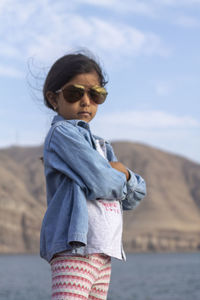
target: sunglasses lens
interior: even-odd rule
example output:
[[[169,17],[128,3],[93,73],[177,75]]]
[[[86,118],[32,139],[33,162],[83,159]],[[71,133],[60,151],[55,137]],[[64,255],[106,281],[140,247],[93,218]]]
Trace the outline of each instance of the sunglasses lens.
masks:
[[[63,94],[64,97],[67,102],[73,103],[78,101],[84,96],[85,90],[84,86],[78,85],[71,85],[62,90]],[[97,104],[102,104],[105,100],[107,96],[107,92],[106,89],[100,86],[93,86],[88,92],[91,99]]]
[[[63,95],[66,101],[70,102],[71,103],[78,101],[83,97],[84,93],[84,89],[79,87],[73,86],[74,85],[70,86],[69,86],[64,89],[63,90]]]
[[[107,96],[108,93],[107,92],[105,88],[97,86],[98,87],[94,87],[90,89],[90,96],[93,101],[98,104],[102,104],[105,100]]]

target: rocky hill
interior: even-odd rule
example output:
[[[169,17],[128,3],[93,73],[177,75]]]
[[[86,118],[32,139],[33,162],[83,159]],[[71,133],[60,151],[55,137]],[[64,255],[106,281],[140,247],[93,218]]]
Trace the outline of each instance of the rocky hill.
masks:
[[[136,172],[142,175],[145,179],[147,183],[148,196],[143,201],[134,211],[130,211],[124,212],[124,241],[125,249],[130,252],[137,251],[200,251],[200,165],[177,155],[170,154],[148,146],[127,142],[115,142],[113,144],[116,154],[120,161]],[[43,173],[43,166],[40,160],[42,153],[42,147],[13,147],[0,150],[0,253],[30,253],[39,251],[39,237],[41,222],[46,209],[45,190],[45,183]]]
[[[118,159],[126,165],[131,167],[136,173],[142,174],[146,181],[148,195],[138,207],[132,212],[125,212],[124,215],[125,222],[124,227],[124,238],[125,248],[129,251],[144,251],[148,250],[155,251],[193,251],[200,250],[200,165],[179,156],[170,154],[150,147],[131,143],[115,143],[114,147]]]

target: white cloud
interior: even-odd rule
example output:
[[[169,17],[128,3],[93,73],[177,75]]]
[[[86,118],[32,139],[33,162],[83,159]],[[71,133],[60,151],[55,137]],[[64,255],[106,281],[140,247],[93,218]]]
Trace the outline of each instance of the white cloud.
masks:
[[[84,4],[88,4],[105,8],[122,13],[134,13],[143,15],[154,16],[155,14],[155,8],[152,4],[150,0],[149,2],[134,0],[124,0],[126,1],[117,0],[77,0],[77,3]]]
[[[58,56],[63,53],[74,48],[87,46],[93,51],[98,54],[110,54],[117,53],[118,58],[122,55],[168,55],[169,52],[163,44],[159,36],[152,32],[146,32],[129,25],[115,21],[108,21],[96,16],[85,17],[76,12],[76,7],[79,1],[75,1],[74,6],[64,3],[63,1],[51,3],[47,0],[30,2],[19,2],[15,0],[10,0],[10,6],[2,6],[1,17],[1,23],[0,32],[2,36],[2,47],[0,51],[0,55],[6,58],[11,56],[19,60],[26,59],[31,56],[35,56],[43,61],[47,61]],[[14,19],[14,24],[10,24],[10,19]]]
[[[200,146],[200,140],[199,136],[200,128],[200,122],[197,120],[189,116],[184,116],[182,117],[161,111],[151,111],[140,111],[116,112],[105,115],[101,114],[97,114],[96,118],[91,124],[92,131],[96,134],[112,141],[122,140],[138,142],[151,145],[158,148],[185,156],[197,161],[200,161],[200,154],[199,150]]]
[[[167,55],[169,51],[163,46],[159,36],[150,32],[141,31],[136,28],[126,25],[118,23],[104,21],[98,18],[92,18],[90,23],[93,30],[92,34],[90,36],[91,42],[93,39],[93,45],[95,45],[97,49],[102,49],[102,51],[107,51],[113,53],[117,53],[117,55],[127,55],[127,54],[132,56],[137,55],[159,55],[163,56]]]
[[[1,13],[5,8],[6,7],[10,4],[10,0],[1,0],[0,3],[0,15]]]
[[[154,3],[157,4],[169,6],[176,6],[180,7],[189,6],[199,5],[200,4],[200,0],[153,0]]]
[[[109,0],[111,1],[105,0],[78,0],[75,2],[82,4],[87,4],[101,6],[105,6],[109,7],[115,5],[117,1],[115,0]]]
[[[172,88],[169,83],[165,82],[157,82],[155,85],[155,91],[158,96],[165,96],[169,95],[169,92],[170,94]]]
[[[199,19],[194,16],[188,15],[188,9],[198,9],[200,5],[200,0],[148,0],[123,0],[125,1],[117,0],[81,0],[76,0],[77,4],[96,6],[103,8],[111,13],[115,11],[120,15],[132,16],[135,15],[143,16],[155,19],[159,19],[163,22],[172,24],[176,24],[180,26],[188,28],[192,28],[199,27],[200,23]],[[166,54],[169,54],[169,52],[165,50]]]
[[[4,56],[9,58],[13,58],[21,56],[20,55],[20,53],[17,48],[13,47],[11,44],[4,42],[6,43],[0,42],[0,56]]]
[[[200,25],[200,20],[194,17],[182,15],[183,16],[179,16],[176,20],[176,22],[177,24],[187,28],[192,28],[199,27]]]
[[[189,116],[178,116],[167,113],[162,111],[149,110],[147,111],[132,111],[116,112],[109,114],[102,115],[98,120],[99,123],[104,124],[115,127],[118,126],[123,127],[130,126],[135,129],[159,129],[157,130],[164,129],[170,129],[168,128],[177,129],[200,128],[200,122],[197,120]]]
[[[0,76],[5,77],[21,78],[24,77],[24,73],[20,70],[12,66],[6,65],[0,65]]]
[[[159,15],[159,13],[167,8],[175,8],[196,7],[200,4],[200,0],[148,0],[150,1],[144,0],[123,0],[125,1],[117,0],[76,0],[76,4],[91,5],[96,6],[103,7],[106,9],[108,9],[122,13],[126,13],[133,14],[133,13],[141,15],[145,15],[151,17],[157,18]]]

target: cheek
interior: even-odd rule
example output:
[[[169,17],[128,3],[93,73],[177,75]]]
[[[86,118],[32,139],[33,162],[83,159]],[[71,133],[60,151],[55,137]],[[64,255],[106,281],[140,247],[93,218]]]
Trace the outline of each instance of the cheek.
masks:
[[[65,101],[64,104],[65,110],[71,112],[78,110],[78,103],[77,102],[73,103],[69,103]]]
[[[94,113],[96,113],[98,109],[98,104],[95,104],[93,108]]]

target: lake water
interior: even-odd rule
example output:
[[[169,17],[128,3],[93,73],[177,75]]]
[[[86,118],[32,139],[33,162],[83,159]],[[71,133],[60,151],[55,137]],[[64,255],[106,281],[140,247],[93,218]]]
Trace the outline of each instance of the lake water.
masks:
[[[200,300],[200,253],[176,253],[171,254],[128,254],[126,263],[117,260],[113,260],[112,267],[112,277],[109,291],[108,300]],[[36,255],[0,255],[0,300],[51,300],[51,277],[49,264]]]

